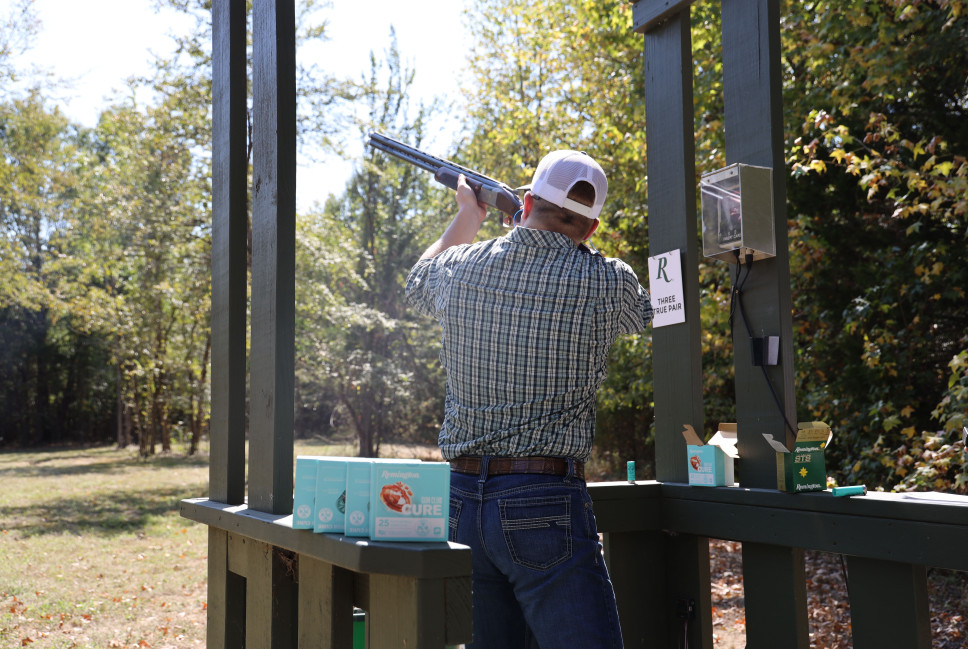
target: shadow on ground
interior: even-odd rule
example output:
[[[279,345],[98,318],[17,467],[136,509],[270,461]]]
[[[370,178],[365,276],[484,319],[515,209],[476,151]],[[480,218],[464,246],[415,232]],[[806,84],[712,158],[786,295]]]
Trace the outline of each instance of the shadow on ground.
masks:
[[[193,485],[160,487],[135,493],[96,492],[85,498],[57,498],[41,503],[34,503],[28,506],[0,506],[0,520],[4,521],[3,529],[8,532],[28,536],[69,533],[76,535],[92,534],[102,536],[141,532],[153,518],[178,510],[180,500],[198,496],[205,486]]]

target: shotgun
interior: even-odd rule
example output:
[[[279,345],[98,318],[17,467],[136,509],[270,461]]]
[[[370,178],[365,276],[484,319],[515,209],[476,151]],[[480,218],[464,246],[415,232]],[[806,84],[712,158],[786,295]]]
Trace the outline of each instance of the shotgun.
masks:
[[[503,223],[505,227],[512,227],[515,215],[523,208],[523,203],[514,190],[504,183],[444,159],[438,158],[398,141],[376,132],[370,132],[367,141],[370,146],[410,163],[434,174],[435,180],[448,187],[456,190],[459,175],[463,174],[477,196],[479,202],[495,208],[503,213]]]

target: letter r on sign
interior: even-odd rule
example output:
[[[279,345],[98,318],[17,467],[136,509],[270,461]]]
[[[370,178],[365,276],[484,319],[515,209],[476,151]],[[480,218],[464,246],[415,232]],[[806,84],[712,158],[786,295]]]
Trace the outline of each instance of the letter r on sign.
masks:
[[[671,282],[667,274],[665,269],[668,263],[668,257],[659,257],[658,260],[658,265],[657,274],[655,279],[664,279],[667,283]]]

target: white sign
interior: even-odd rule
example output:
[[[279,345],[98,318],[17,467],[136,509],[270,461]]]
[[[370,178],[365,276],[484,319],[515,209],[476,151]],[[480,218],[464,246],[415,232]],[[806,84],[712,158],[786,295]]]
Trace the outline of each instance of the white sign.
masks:
[[[652,304],[654,312],[653,328],[685,322],[684,298],[680,252],[677,248],[676,250],[649,258],[649,281]]]

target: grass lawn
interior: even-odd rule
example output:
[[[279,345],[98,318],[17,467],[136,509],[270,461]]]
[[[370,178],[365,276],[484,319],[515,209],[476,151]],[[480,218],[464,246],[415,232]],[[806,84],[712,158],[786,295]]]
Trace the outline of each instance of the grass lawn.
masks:
[[[130,648],[178,649],[205,645],[207,554],[207,527],[179,517],[178,508],[181,499],[208,495],[208,452],[191,458],[179,453],[139,461],[136,450],[110,447],[87,448],[0,453],[0,647],[65,648],[89,649]],[[354,455],[355,447],[297,441],[294,454]]]
[[[100,447],[79,449],[0,453],[0,643],[0,647],[104,648],[119,647],[204,647],[205,629],[207,536],[205,527],[183,519],[177,514],[180,499],[206,494],[208,477],[207,456],[188,457],[176,455],[139,462],[136,451]]]

